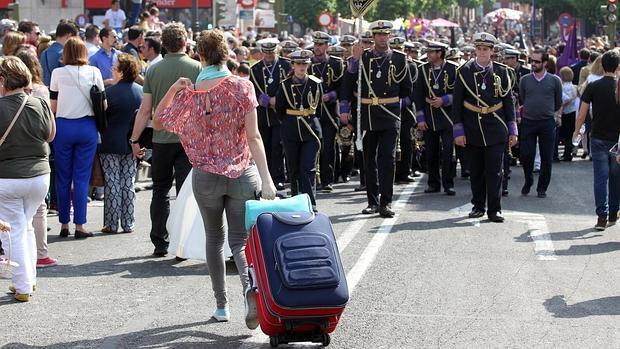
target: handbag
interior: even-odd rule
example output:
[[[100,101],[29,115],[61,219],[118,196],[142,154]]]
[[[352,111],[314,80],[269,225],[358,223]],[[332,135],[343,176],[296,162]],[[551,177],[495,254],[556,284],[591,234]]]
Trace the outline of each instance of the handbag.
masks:
[[[94,70],[93,73],[93,82],[89,92],[90,96],[87,96],[81,88],[79,82],[79,65],[76,83],[78,89],[82,94],[89,102],[93,111],[96,123],[97,130],[101,133],[105,131],[108,125],[107,120],[107,116],[104,107],[104,102],[106,98],[105,90],[100,90],[95,81]],[[68,68],[65,67],[71,76],[75,79]]]
[[[97,151],[94,158],[91,172],[90,185],[94,187],[103,187],[105,184],[105,180],[102,169],[101,164],[99,153]]]
[[[7,129],[0,140],[0,147],[4,143],[9,134],[17,120],[26,104],[28,99],[27,95],[22,102],[21,106],[20,107],[17,111]]]

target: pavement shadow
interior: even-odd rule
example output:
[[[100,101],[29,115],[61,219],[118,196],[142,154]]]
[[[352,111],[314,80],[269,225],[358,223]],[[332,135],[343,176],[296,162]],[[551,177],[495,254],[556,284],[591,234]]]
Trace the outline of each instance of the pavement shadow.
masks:
[[[65,342],[42,346],[35,346],[22,343],[9,343],[3,346],[2,349],[36,349],[99,348],[105,349],[110,348],[120,349],[125,348],[129,349],[152,348],[169,348],[182,349],[205,348],[236,348],[242,345],[246,339],[252,337],[249,335],[223,336],[205,331],[200,328],[216,322],[212,320],[185,324],[162,327],[128,333],[94,340]]]
[[[581,318],[591,316],[603,316],[607,315],[616,316],[620,315],[620,296],[605,297],[603,298],[595,299],[568,305],[563,295],[557,295],[547,300],[543,304],[547,311],[557,318]]]
[[[439,220],[419,222],[404,222],[393,225],[391,232],[393,234],[403,231],[405,232],[410,231],[426,231],[444,229],[448,229],[458,227],[467,227],[472,226],[472,220],[466,217],[455,217]],[[370,229],[368,233],[374,234],[378,232],[380,226],[377,226]],[[492,222],[483,219],[479,222],[483,224]]]
[[[598,234],[587,236],[585,236],[589,234],[595,232],[592,228],[588,228],[576,231],[555,232],[546,234],[550,240],[554,241],[575,240],[585,240],[603,236],[602,234]],[[528,243],[533,241],[530,236],[530,232],[528,231],[515,238],[515,242],[524,242]]]
[[[205,263],[196,263],[192,264],[185,262],[180,263],[172,259],[157,259],[140,256],[97,261],[85,264],[75,265],[61,264],[53,268],[43,269],[37,272],[39,277],[59,277],[61,278],[74,277],[106,276],[111,275],[126,274],[119,277],[123,278],[135,279],[156,277],[175,276],[208,275],[208,270]],[[238,272],[234,263],[226,263],[226,269],[227,275],[237,275]]]
[[[593,245],[575,245],[571,246],[567,249],[563,250],[556,250],[555,253],[557,255],[570,256],[591,255],[607,253],[618,251],[620,250],[620,242],[606,242],[602,243]]]

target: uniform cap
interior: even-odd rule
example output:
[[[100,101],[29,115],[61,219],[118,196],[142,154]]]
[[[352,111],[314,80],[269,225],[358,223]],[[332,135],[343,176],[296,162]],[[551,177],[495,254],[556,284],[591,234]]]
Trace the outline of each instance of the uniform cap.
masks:
[[[433,41],[428,40],[427,43],[426,50],[429,51],[446,51],[449,47],[448,45],[441,42]]]
[[[299,47],[299,45],[295,42],[291,40],[287,40],[282,42],[281,42],[280,46],[281,46],[282,51],[291,52],[297,50]]]
[[[262,39],[257,42],[258,45],[261,49],[261,51],[266,52],[274,52],[278,46],[279,42],[277,39],[273,38],[265,38],[267,39]]]
[[[390,48],[395,49],[402,49],[406,41],[407,40],[403,37],[393,37],[389,39],[389,44]]]
[[[371,31],[364,31],[366,32],[362,33],[360,37],[362,42],[370,43],[374,42],[374,39]]]
[[[306,50],[298,50],[293,52],[289,55],[289,59],[294,63],[310,63],[313,56],[313,55],[312,51]]]
[[[326,33],[321,31],[314,31],[312,35],[312,39],[314,43],[322,44],[327,43],[329,42],[330,38],[329,34]]]
[[[519,58],[521,54],[522,53],[518,50],[514,49],[507,49],[503,52],[503,56],[506,57],[515,58]]]
[[[475,47],[470,45],[466,45],[466,46],[461,47],[461,51],[467,53],[471,53],[475,51]]]
[[[339,45],[333,45],[328,48],[327,51],[329,55],[340,56],[344,55],[345,54],[347,50],[343,47]]]
[[[343,46],[351,46],[355,43],[356,39],[354,36],[350,35],[343,35],[341,39],[340,40],[340,45]]]
[[[381,33],[386,34],[390,34],[393,28],[393,24],[391,21],[381,20],[377,20],[379,21],[372,22],[369,27],[370,31],[374,34]]]
[[[476,33],[473,37],[474,45],[477,46],[486,46],[492,48],[497,44],[497,39],[491,34],[483,32],[479,32],[481,33]]]

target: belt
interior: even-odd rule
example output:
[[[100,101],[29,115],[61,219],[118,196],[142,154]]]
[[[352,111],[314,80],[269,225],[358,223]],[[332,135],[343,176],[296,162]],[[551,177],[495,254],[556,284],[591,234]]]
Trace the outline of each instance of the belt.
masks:
[[[491,114],[497,111],[503,107],[503,103],[501,102],[492,106],[489,107],[479,106],[474,105],[466,101],[464,101],[464,107],[469,110],[480,114]]]
[[[373,98],[362,98],[361,101],[362,104],[377,106],[378,105],[382,105],[396,103],[400,102],[400,98],[398,97],[382,98],[375,97],[371,97]]]
[[[306,117],[308,116],[315,115],[316,111],[315,109],[304,109],[300,110],[292,109],[287,109],[286,111],[287,115],[298,116],[302,116]]]

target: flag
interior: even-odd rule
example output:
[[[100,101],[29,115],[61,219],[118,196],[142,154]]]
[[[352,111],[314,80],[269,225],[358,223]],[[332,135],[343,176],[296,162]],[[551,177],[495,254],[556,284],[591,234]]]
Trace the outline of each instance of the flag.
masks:
[[[561,55],[558,60],[558,70],[565,66],[570,66],[575,63],[579,60],[578,54],[577,39],[577,31],[576,20],[570,30],[570,35],[565,47]]]

